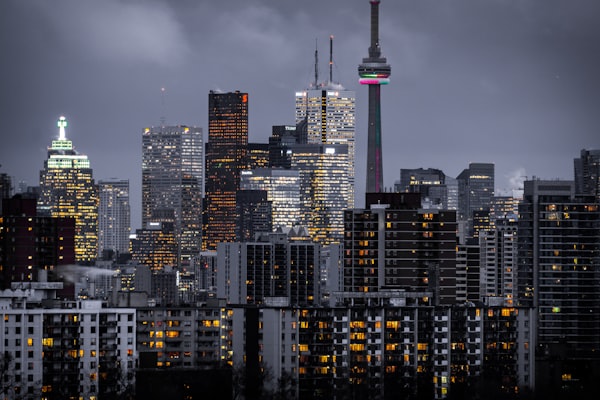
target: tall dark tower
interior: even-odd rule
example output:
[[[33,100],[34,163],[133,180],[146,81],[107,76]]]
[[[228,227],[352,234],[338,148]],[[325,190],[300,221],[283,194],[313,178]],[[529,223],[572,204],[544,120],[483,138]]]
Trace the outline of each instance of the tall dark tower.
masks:
[[[367,160],[367,181],[366,192],[381,192],[383,188],[382,150],[381,133],[381,128],[380,85],[389,83],[389,77],[391,73],[391,67],[387,63],[386,58],[382,57],[379,42],[378,16],[379,0],[370,0],[371,8],[371,43],[369,49],[369,56],[364,58],[358,68],[358,72],[360,77],[360,84],[369,85],[368,149]]]
[[[210,91],[209,96],[209,125],[208,142],[206,146],[206,177],[205,194],[206,206],[205,211],[207,215],[203,246],[206,250],[215,250],[218,242],[230,242],[236,240],[236,192],[240,190],[240,171],[246,168],[248,151],[248,94],[237,91],[225,93]]]

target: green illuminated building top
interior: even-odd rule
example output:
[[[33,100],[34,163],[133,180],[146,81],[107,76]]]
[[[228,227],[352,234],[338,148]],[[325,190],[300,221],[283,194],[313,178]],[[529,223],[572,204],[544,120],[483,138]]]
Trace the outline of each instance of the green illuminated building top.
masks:
[[[40,171],[40,187],[41,191],[38,206],[40,212],[55,216],[75,218],[76,231],[75,236],[75,257],[77,262],[92,262],[96,259],[98,242],[98,191],[93,178],[88,157],[76,152],[71,141],[65,137],[66,118],[61,116],[57,125],[59,129],[59,138],[52,141],[52,145],[48,149],[48,158],[44,163],[44,169]]]

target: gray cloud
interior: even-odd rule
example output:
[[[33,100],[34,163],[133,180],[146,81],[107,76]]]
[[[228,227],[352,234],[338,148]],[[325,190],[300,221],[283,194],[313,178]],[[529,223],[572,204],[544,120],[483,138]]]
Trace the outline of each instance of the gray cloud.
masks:
[[[265,143],[273,125],[294,122],[294,91],[304,88],[312,81],[315,38],[319,41],[321,77],[327,77],[328,37],[334,34],[334,79],[357,93],[357,205],[363,202],[366,137],[366,89],[357,84],[356,66],[367,53],[369,42],[369,5],[367,0],[316,0],[294,1],[248,0],[201,1],[133,0],[84,1],[68,0],[4,0],[0,6],[0,50],[3,55],[0,85],[2,127],[0,157],[3,172],[36,185],[47,147],[56,134],[55,119],[63,113],[71,120],[67,134],[79,150],[90,156],[96,179],[115,177],[131,179],[134,228],[139,222],[141,163],[141,130],[145,126],[158,124],[163,113],[168,123],[207,126],[207,96],[209,89],[240,90],[250,93],[250,141]],[[522,167],[529,174],[549,178],[572,178],[572,160],[582,148],[599,148],[600,100],[600,27],[594,19],[600,14],[600,3],[592,0],[430,0],[408,1],[387,0],[381,1],[381,41],[384,54],[392,66],[392,83],[382,89],[385,185],[391,187],[401,168],[436,167],[455,177],[469,162],[495,162],[498,189],[510,189],[512,173]],[[166,87],[163,108],[160,87]]]

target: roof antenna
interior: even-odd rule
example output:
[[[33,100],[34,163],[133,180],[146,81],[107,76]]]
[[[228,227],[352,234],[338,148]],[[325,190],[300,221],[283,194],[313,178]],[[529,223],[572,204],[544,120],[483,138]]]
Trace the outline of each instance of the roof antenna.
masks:
[[[315,72],[315,77],[314,86],[316,90],[318,87],[318,38],[316,38],[315,41],[315,63],[314,67],[315,69],[314,74]]]
[[[166,118],[165,95],[165,87],[161,87],[161,101],[162,115],[160,118],[161,126],[165,126]]]
[[[65,117],[61,115],[57,123],[57,127],[59,128],[59,140],[66,140],[65,129],[67,126],[67,121]]]
[[[333,56],[333,35],[331,35],[330,38],[330,50],[329,69],[329,83],[332,84],[333,82],[332,76]]]

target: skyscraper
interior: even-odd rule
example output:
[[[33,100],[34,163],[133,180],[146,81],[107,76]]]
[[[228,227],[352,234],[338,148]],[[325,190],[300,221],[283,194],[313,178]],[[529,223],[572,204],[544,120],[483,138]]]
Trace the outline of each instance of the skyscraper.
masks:
[[[94,181],[88,157],[75,151],[71,140],[66,139],[65,130],[67,123],[65,116],[58,119],[59,138],[52,141],[52,145],[48,150],[48,158],[44,163],[44,169],[40,171],[40,197],[38,203],[38,209],[41,213],[57,217],[70,217],[75,219],[75,258],[77,262],[92,262],[96,259],[98,250],[98,189]]]
[[[269,145],[265,143],[248,143],[247,159],[246,160],[247,162],[246,169],[269,168]]]
[[[220,93],[210,90],[209,97],[209,129],[208,142],[206,146],[206,183],[205,187],[206,213],[206,222],[204,248],[214,250],[219,242],[235,241],[236,221],[236,193],[240,188],[240,171],[245,168],[248,148],[248,94],[239,92]]]
[[[491,206],[494,195],[495,173],[495,166],[491,163],[470,163],[468,168],[462,171],[457,178],[458,182],[458,212],[457,216],[459,221],[466,221],[467,227],[467,235],[472,238],[474,234],[473,221],[473,213],[476,211],[489,211]]]
[[[103,253],[124,254],[129,252],[129,237],[131,229],[130,218],[129,187],[129,180],[100,180],[98,185],[99,187],[99,210],[98,214],[99,222],[99,256],[102,257]]]
[[[136,230],[135,236],[131,242],[132,259],[136,262],[148,266],[153,272],[157,273],[165,269],[165,267],[172,267],[178,265],[177,252],[178,244],[176,240],[176,235],[174,231],[174,224],[171,222],[149,222],[145,228]]]
[[[480,274],[481,292],[482,300],[492,297],[501,298],[504,306],[512,306],[514,300],[516,289],[517,245],[517,223],[516,219],[496,219],[494,226],[490,229],[479,231],[480,261]],[[500,305],[498,304],[488,303],[494,305]]]
[[[444,174],[441,170],[429,168],[427,169],[420,168],[416,169],[400,169],[400,180],[395,183],[395,192],[414,192],[421,193],[422,203],[423,208],[432,208],[456,210],[457,205],[456,180]]]
[[[289,151],[289,146],[298,143],[305,143],[306,141],[298,137],[298,130],[296,125],[280,125],[272,127],[272,134],[269,138],[269,167],[289,169],[291,168],[291,163]]]
[[[199,252],[201,247],[202,184],[204,171],[202,162],[203,146],[202,130],[198,127],[178,126],[164,126],[145,128],[142,135],[142,224],[145,228],[150,222],[159,222],[166,215],[173,219],[178,252],[177,256],[180,263],[188,263],[190,258]]]
[[[387,63],[386,58],[381,56],[381,51],[379,41],[379,15],[378,11],[380,0],[370,0],[371,8],[371,39],[368,57],[363,59],[358,68],[360,78],[359,83],[369,85],[369,102],[368,135],[367,172],[366,192],[383,192],[382,140],[381,125],[381,112],[380,89],[382,84],[388,84],[391,72],[391,68]]]
[[[314,88],[296,92],[296,123],[299,124],[306,120],[307,137],[305,141],[309,144],[341,144],[347,146],[348,158],[346,167],[349,186],[347,195],[349,207],[354,208],[355,144],[355,92],[347,90],[341,85],[330,81],[320,84],[316,83]]]
[[[590,150],[582,149],[580,158],[574,159],[575,185],[576,193],[594,194],[600,201],[600,150]]]
[[[341,242],[344,230],[344,211],[350,208],[349,199],[350,185],[348,177],[348,146],[340,144],[306,144],[290,146],[292,169],[299,171],[300,181],[300,193],[302,225],[307,226],[311,238],[322,245]]]
[[[242,171],[241,176],[240,187],[241,191],[252,190],[257,190],[266,191],[267,195],[267,201],[271,202],[272,216],[272,226],[274,229],[281,228],[288,228],[299,224],[301,218],[300,175],[297,170],[292,170],[265,168]]]
[[[12,185],[10,176],[4,173],[0,173],[0,202],[1,204],[3,199],[8,199],[10,198]],[[0,215],[2,212],[2,206],[0,203]]]
[[[241,242],[252,241],[258,232],[273,232],[273,210],[272,201],[268,201],[268,192],[265,190],[239,190],[236,196],[236,214],[237,218],[236,229],[236,241]]]

